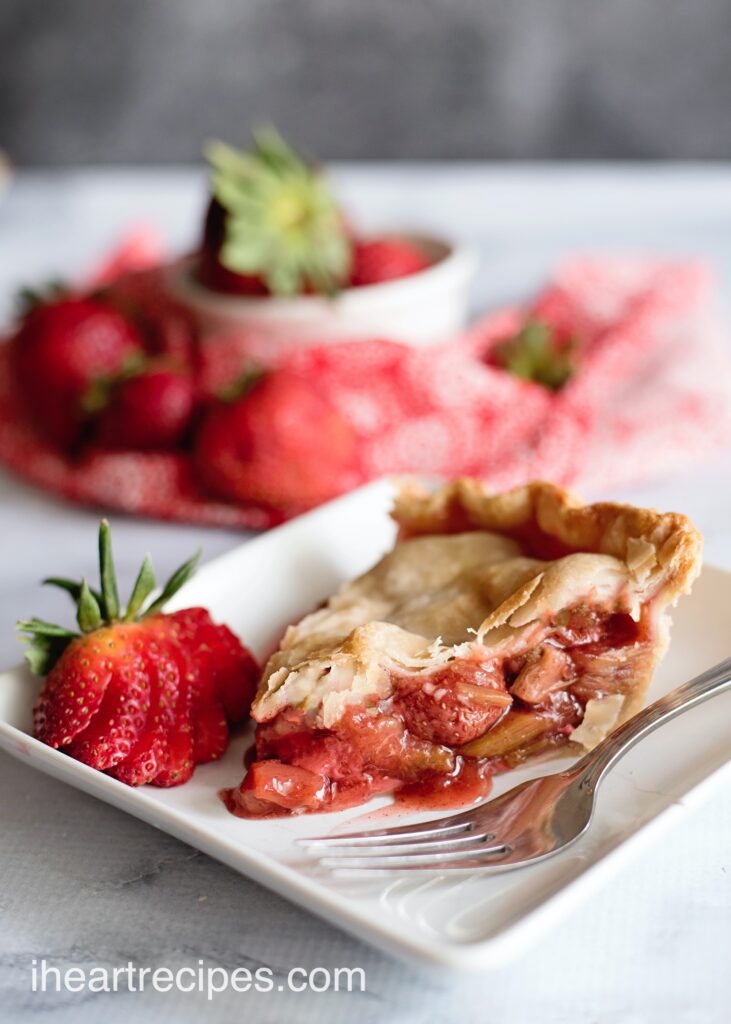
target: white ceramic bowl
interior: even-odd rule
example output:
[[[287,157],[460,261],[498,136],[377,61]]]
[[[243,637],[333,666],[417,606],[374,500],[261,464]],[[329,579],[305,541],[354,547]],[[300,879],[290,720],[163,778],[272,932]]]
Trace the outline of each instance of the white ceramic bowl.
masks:
[[[168,286],[172,294],[195,314],[204,331],[217,335],[232,333],[250,335],[254,349],[264,344],[270,353],[308,344],[368,338],[384,338],[416,345],[429,345],[445,340],[465,326],[468,312],[469,289],[478,263],[473,251],[463,247],[454,247],[434,238],[399,232],[398,237],[414,242],[434,261],[426,270],[391,282],[348,289],[332,299],[315,296],[301,296],[289,298],[236,296],[215,292],[205,287],[195,277],[195,257],[171,266],[168,277]]]

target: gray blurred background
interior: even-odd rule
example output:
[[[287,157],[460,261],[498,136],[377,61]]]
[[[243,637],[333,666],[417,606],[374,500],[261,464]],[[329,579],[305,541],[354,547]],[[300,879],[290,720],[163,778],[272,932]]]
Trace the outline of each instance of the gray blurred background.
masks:
[[[0,0],[0,143],[20,165],[60,165],[195,161],[203,139],[218,135],[235,142],[244,140],[252,123],[271,118],[283,132],[322,158],[721,158],[731,156],[731,0],[110,0]]]

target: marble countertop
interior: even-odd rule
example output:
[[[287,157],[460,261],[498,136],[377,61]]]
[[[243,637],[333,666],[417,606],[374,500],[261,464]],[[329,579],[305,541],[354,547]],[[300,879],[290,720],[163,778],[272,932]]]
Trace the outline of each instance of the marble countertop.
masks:
[[[519,962],[479,976],[454,977],[399,964],[162,833],[1,755],[0,760],[0,1018],[11,1023],[45,1019],[76,1024],[217,1021],[392,1021],[401,1024],[469,1024],[492,1019],[522,1024],[594,1021],[610,1024],[726,1022],[731,995],[728,951],[731,938],[731,794],[714,798],[661,846],[646,851],[608,888],[575,912]],[[579,250],[639,249],[705,256],[717,269],[725,306],[731,293],[731,168],[724,166],[356,165],[335,170],[345,199],[365,226],[403,224],[459,236],[480,248],[482,268],[474,295],[476,310],[527,293],[560,256]],[[22,174],[0,205],[0,316],[7,314],[15,287],[51,276],[83,274],[132,221],[156,224],[173,250],[192,244],[204,198],[204,176],[194,169],[170,169]],[[12,624],[20,613],[54,616],[58,598],[37,585],[43,574],[93,571],[96,513],[57,502],[2,473],[0,477],[1,586],[0,591],[0,657],[3,667],[19,660]],[[276,982],[293,967],[362,967],[367,975],[365,992],[290,992],[199,994],[119,991],[115,993],[31,992],[31,963],[42,958],[62,968],[124,965],[272,968]],[[613,496],[690,513],[705,534],[707,560],[731,568],[731,453],[688,474]],[[242,541],[246,534],[121,519],[114,524],[120,575],[129,579],[143,551],[153,550],[161,576],[200,542],[209,558]]]

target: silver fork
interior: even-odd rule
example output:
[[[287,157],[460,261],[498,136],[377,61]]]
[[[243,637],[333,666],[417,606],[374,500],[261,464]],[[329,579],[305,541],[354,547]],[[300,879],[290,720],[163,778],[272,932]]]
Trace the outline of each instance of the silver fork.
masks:
[[[462,871],[500,873],[549,858],[576,841],[589,828],[593,815],[597,790],[606,774],[632,746],[658,727],[713,696],[731,688],[731,657],[655,701],[609,734],[600,744],[566,770],[522,783],[501,796],[457,814],[409,826],[302,839],[297,841],[318,856],[321,864],[339,874],[370,874],[396,870]]]

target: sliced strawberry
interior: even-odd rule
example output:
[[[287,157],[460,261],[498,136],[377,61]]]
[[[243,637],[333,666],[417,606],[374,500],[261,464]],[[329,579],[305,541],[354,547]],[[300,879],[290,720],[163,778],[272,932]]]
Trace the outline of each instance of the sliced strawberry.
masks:
[[[162,730],[158,729],[146,734],[144,742],[140,741],[129,756],[120,764],[110,769],[109,773],[122,782],[131,786],[137,786],[150,783],[168,764],[170,755],[169,742],[167,737]]]
[[[55,577],[45,580],[69,593],[77,605],[78,632],[36,618],[18,621],[18,630],[25,635],[27,662],[35,673],[48,676],[34,713],[36,737],[76,758],[131,785],[175,786],[188,780],[196,764],[217,759],[225,752],[229,737],[226,703],[239,718],[248,710],[257,677],[254,660],[227,627],[218,627],[202,607],[167,615],[161,609],[192,574],[198,555],[180,567],[154,598],[155,582],[149,555],[144,560],[125,609],[120,605],[113,563],[109,523],[102,521],[99,534],[100,588],[94,591],[86,582]]]
[[[116,628],[126,633],[125,645],[115,662],[102,702],[87,728],[76,736],[65,751],[72,756],[97,769],[105,770],[127,758],[139,740],[146,725],[150,703],[150,671],[144,648],[145,643],[144,626],[121,626]]]
[[[205,609],[187,609],[169,616],[168,629],[175,642],[187,655],[191,697],[194,746],[193,754],[195,763],[204,763],[221,757],[228,744],[228,729],[224,708],[218,694],[210,642],[214,638],[210,629],[213,625]]]
[[[259,668],[253,656],[227,626],[215,624],[205,608],[195,607],[174,613],[169,617],[178,624],[182,640],[197,657],[209,657],[215,683],[215,697],[218,702],[222,702],[226,717],[233,725],[246,719],[255,694],[259,673]]]
[[[179,650],[177,656],[180,669],[180,683],[177,700],[173,712],[173,720],[168,730],[167,740],[168,744],[168,755],[166,764],[151,781],[153,785],[165,788],[176,786],[184,783],[191,777],[195,766],[194,755],[194,734],[192,712],[193,691],[192,686],[192,676],[187,663],[187,657],[183,651]]]
[[[194,716],[194,759],[196,764],[203,764],[220,758],[228,747],[229,733],[225,713],[220,702],[195,705]]]
[[[54,748],[68,745],[74,737],[84,730],[98,710],[111,677],[111,669],[105,665],[90,669],[87,653],[84,647],[74,645],[66,650],[55,667],[47,677],[33,714],[33,730],[35,737]]]
[[[213,647],[213,660],[218,689],[229,722],[237,724],[247,719],[255,695],[260,674],[259,666],[251,653],[226,625],[215,626],[217,642]]]
[[[181,669],[180,660],[171,643],[166,640],[156,640],[149,645],[148,662],[150,669],[150,708],[146,728],[128,756],[111,770],[112,775],[131,786],[148,783],[167,766],[169,756],[168,733],[174,722],[175,708],[179,697]]]

